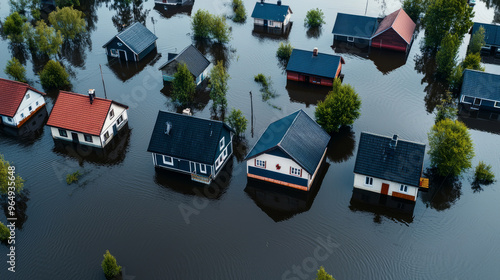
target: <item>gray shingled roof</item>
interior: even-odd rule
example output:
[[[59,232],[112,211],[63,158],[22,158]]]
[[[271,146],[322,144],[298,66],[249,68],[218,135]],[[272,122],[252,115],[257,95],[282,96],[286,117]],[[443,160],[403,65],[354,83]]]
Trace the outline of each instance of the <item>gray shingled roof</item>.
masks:
[[[465,69],[463,76],[463,81],[461,89],[461,95],[465,95],[471,97],[475,97],[483,99],[487,99],[495,101],[500,101],[500,75],[474,70]]]
[[[119,33],[104,45],[105,48],[115,37],[122,41],[125,45],[129,47],[135,54],[139,54],[143,51],[158,39],[158,37],[152,33],[152,32],[139,22],[136,22],[125,29]]]
[[[297,49],[293,49],[292,53],[288,62],[286,70],[296,72],[323,77],[330,78],[335,78],[339,65],[339,63],[343,61],[342,57],[335,55],[326,54],[319,52],[318,56],[313,56],[313,52]]]
[[[193,45],[189,45],[183,50],[179,54],[172,58],[160,67],[159,70],[161,70],[165,67],[174,64],[173,66],[176,68],[177,63],[184,63],[187,65],[188,69],[193,76],[197,77],[210,65],[210,61],[195,47]]]
[[[251,16],[252,18],[256,18],[270,20],[279,22],[283,22],[288,14],[289,6],[285,5],[280,5],[268,3],[264,3],[258,2],[255,5],[254,9]]]
[[[214,164],[221,134],[223,129],[231,130],[227,125],[222,122],[169,112],[159,111],[148,148],[148,152],[162,154],[206,164]],[[169,135],[165,134],[166,122],[170,122],[172,126]]]
[[[392,139],[391,137],[362,132],[360,138],[354,171],[355,173],[408,185],[415,186],[419,186],[420,180],[422,173],[425,150],[425,145],[400,139],[398,139],[395,150],[391,149],[389,145]]]
[[[330,136],[313,120],[302,110],[300,110],[270,124],[246,157],[246,159],[250,159],[277,147],[279,148],[293,159],[310,174],[313,174],[321,160],[324,152],[330,140]]]
[[[348,14],[338,13],[336,19],[332,33],[336,35],[342,35],[361,38],[366,39],[370,39],[377,28],[379,23],[377,18],[373,17],[364,16]]]
[[[500,26],[492,24],[480,23],[475,22],[472,28],[471,34],[474,34],[479,28],[482,25],[485,30],[485,43],[489,45],[491,45],[500,46]]]

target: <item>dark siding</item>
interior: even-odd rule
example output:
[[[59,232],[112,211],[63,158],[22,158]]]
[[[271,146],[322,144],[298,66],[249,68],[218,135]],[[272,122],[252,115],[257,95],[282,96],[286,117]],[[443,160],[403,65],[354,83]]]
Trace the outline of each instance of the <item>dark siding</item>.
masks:
[[[296,177],[297,176],[288,175],[267,170],[250,166],[248,167],[248,171],[251,175],[252,174],[281,181],[307,187],[307,179]]]
[[[219,147],[220,140],[224,137],[225,141],[224,145],[226,146],[231,140],[230,135],[230,131],[228,130],[224,127],[221,131],[221,135],[218,142],[217,143],[217,150],[215,158],[215,160],[217,159],[224,149],[220,150]],[[228,146],[228,152],[227,150],[228,158],[231,153],[232,149],[232,145],[231,144],[229,148]],[[227,159],[226,160],[227,162]]]
[[[127,52],[127,57],[128,61],[135,61],[135,54],[118,39],[116,38],[114,38],[106,47],[107,55],[110,56],[110,50],[112,49],[123,50]],[[122,46],[118,46],[118,42],[122,44]]]
[[[139,60],[141,60],[148,54],[153,50],[156,48],[156,43],[154,43],[152,44],[142,52],[139,55]]]
[[[356,47],[363,48],[368,47],[370,43],[370,40],[368,39],[356,38],[355,37],[353,42],[348,42],[347,40],[347,36],[339,35],[334,35],[334,41],[342,42],[346,42],[354,44]]]
[[[174,165],[167,165],[163,163],[163,155],[157,154],[156,155],[156,159],[157,165],[163,167],[175,170],[179,170],[187,172],[190,172],[189,163],[189,162],[185,160],[181,160],[174,158],[173,161]]]
[[[372,47],[383,48],[400,51],[406,51],[408,45],[404,39],[395,31],[391,28],[381,34],[372,39]]]

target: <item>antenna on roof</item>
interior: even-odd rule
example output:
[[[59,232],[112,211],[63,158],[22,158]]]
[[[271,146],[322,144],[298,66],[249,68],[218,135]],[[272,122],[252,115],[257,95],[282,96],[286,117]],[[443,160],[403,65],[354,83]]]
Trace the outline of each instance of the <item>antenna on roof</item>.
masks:
[[[393,150],[395,150],[397,145],[398,139],[398,135],[393,135],[393,139],[392,137],[390,144],[389,142],[389,147]]]

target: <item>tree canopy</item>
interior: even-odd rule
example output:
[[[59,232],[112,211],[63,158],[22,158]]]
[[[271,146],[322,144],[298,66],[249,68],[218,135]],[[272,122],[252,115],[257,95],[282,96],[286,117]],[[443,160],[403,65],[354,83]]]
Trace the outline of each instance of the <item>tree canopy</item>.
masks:
[[[42,20],[38,21],[34,31],[33,33],[32,31],[33,41],[39,51],[46,54],[50,56],[57,54],[60,50],[64,39],[60,31],[56,31],[55,28],[47,26],[47,24]]]
[[[43,87],[49,89],[47,88],[65,89],[70,86],[69,75],[61,64],[57,61],[49,60],[40,73],[40,80]]]
[[[318,27],[325,23],[326,23],[324,19],[325,18],[324,14],[321,9],[317,8],[316,9],[312,9],[307,12],[306,17],[304,20],[304,24],[306,27],[313,28]]]
[[[3,24],[3,31],[5,35],[7,35],[8,39],[12,41],[14,43],[21,43],[24,41],[23,32],[22,26],[23,26],[25,19],[25,18],[21,16],[18,12],[14,12],[6,18]]]
[[[69,39],[74,39],[78,35],[82,33],[86,32],[86,23],[84,19],[84,15],[81,11],[74,9],[71,7],[65,7],[61,9],[58,6],[55,11],[51,12],[48,19],[51,24],[55,29],[55,30],[60,31],[64,38]]]
[[[239,136],[243,133],[244,133],[247,127],[247,120],[245,116],[243,114],[241,110],[233,108],[231,111],[229,116],[226,121],[227,121],[229,126],[234,130],[235,130],[236,135]]]
[[[222,111],[226,109],[227,103],[226,95],[228,88],[227,82],[230,76],[226,71],[223,65],[222,61],[218,61],[216,65],[211,69],[210,76],[210,83],[211,85],[210,96],[213,101],[213,109],[216,110],[219,106]]]
[[[318,271],[317,270],[317,275],[315,280],[335,280],[332,275],[328,274],[325,270],[323,266],[322,265]]]
[[[110,254],[109,250],[106,250],[106,253],[102,256],[104,256],[104,258],[101,264],[101,266],[105,275],[106,279],[115,279],[121,272],[122,267],[117,264],[116,258],[112,255]]]
[[[458,50],[460,45],[460,41],[457,35],[453,34],[447,33],[443,39],[440,47],[436,55],[437,73],[441,78],[448,79],[453,70],[456,65],[457,58],[458,54]]]
[[[183,105],[186,105],[193,101],[196,87],[195,81],[193,76],[185,63],[181,63],[177,65],[177,71],[174,75],[173,85],[172,98],[177,101]]]
[[[193,36],[198,39],[214,39],[221,43],[225,43],[229,42],[230,38],[230,29],[226,22],[225,17],[221,16],[217,16],[210,14],[207,10],[199,9],[192,17],[192,24]]]
[[[24,67],[19,61],[17,58],[13,57],[12,59],[8,61],[5,69],[4,72],[13,79],[17,81],[23,82],[27,82],[26,75],[26,71]]]
[[[235,13],[234,18],[233,16],[233,21],[238,22],[244,22],[246,19],[246,10],[242,0],[233,0],[232,3],[233,9]]]
[[[425,8],[425,5],[424,0],[403,0],[402,7],[403,9],[408,15],[415,23],[420,19],[420,15],[424,12]]]
[[[481,49],[485,44],[485,30],[483,26],[480,26],[478,30],[475,32],[474,33],[471,38],[469,48],[469,53],[480,53]]]
[[[18,171],[15,168],[15,166],[11,166],[9,162],[4,159],[3,155],[0,154],[0,194],[7,194],[9,190],[9,187],[12,187],[14,181],[14,186],[17,193],[21,192],[24,186],[24,180],[18,175]]]

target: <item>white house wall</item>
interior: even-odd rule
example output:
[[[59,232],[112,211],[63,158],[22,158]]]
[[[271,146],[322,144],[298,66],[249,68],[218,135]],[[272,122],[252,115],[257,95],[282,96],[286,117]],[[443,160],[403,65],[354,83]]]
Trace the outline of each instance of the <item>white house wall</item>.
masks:
[[[8,117],[2,117],[2,121],[6,124],[14,126],[18,126],[20,122],[28,117],[35,111],[40,107],[44,106],[45,102],[43,95],[28,89],[17,111],[11,121],[9,121]],[[31,98],[26,99],[26,94],[29,93]],[[31,112],[29,109],[30,105],[32,108]],[[23,117],[20,116],[23,114]],[[38,101],[38,105],[36,105],[37,103]]]
[[[355,172],[354,181],[354,187],[360,189],[369,191],[377,193],[381,193],[382,183],[390,184],[389,185],[388,195],[393,196],[393,192],[401,193],[402,194],[414,196],[416,200],[418,193],[418,187],[408,185],[408,191],[404,192],[400,191],[401,183],[394,182],[380,179],[373,177],[373,185],[370,186],[365,184],[366,175],[356,174]]]
[[[77,133],[79,142],[80,144],[85,145],[97,147],[102,147],[101,145],[100,138],[97,136],[92,135],[92,142],[89,142],[85,141],[85,138],[83,133],[73,131],[69,130],[63,129],[62,130],[66,131],[67,137],[61,136],[59,133],[59,128],[53,127],[49,127],[51,128],[51,132],[54,139],[63,140],[73,142],[72,133]]]
[[[121,125],[117,125],[117,129],[118,131],[126,124],[128,120],[128,116],[126,108],[125,108],[114,103],[112,103],[109,110],[101,132],[101,136],[100,137],[102,142],[105,146],[114,136],[113,131],[113,125],[116,124],[117,119],[122,115],[123,115],[123,121],[119,124]],[[106,140],[105,141],[104,135],[108,132],[110,137]],[[114,110],[114,115],[111,119],[110,116],[109,118],[111,110]]]
[[[284,158],[264,153],[258,156],[247,161],[247,174],[249,165],[250,166],[264,169],[263,167],[255,166],[255,160],[261,160],[266,161],[266,167],[265,169],[271,171],[283,174],[305,179],[308,180],[308,186],[310,181],[310,174],[294,161],[288,158]],[[290,167],[297,168],[302,170],[302,176],[296,176],[290,174]],[[280,170],[277,170],[276,166],[278,163],[281,167]]]
[[[291,13],[289,9],[289,12],[285,18],[285,19],[283,23],[285,26],[289,23],[291,17]]]

